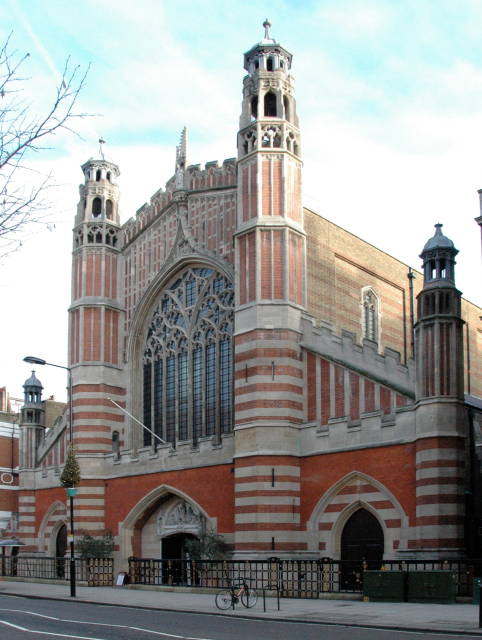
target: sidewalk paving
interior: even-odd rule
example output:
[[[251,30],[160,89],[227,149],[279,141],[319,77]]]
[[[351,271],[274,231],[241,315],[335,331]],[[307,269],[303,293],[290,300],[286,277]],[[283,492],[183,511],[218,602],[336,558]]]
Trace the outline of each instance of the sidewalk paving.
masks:
[[[198,593],[131,586],[117,587],[91,587],[77,586],[76,599],[70,597],[70,588],[68,584],[58,584],[16,581],[0,579],[0,595],[8,595],[115,605],[232,616],[318,623],[340,624],[422,631],[437,631],[482,636],[482,629],[478,628],[479,605],[460,604],[375,603],[352,599],[281,599],[278,612],[276,598],[266,598],[266,612],[263,611],[263,600],[260,593],[257,605],[251,610],[239,605],[233,610],[222,612],[215,607],[214,594]]]

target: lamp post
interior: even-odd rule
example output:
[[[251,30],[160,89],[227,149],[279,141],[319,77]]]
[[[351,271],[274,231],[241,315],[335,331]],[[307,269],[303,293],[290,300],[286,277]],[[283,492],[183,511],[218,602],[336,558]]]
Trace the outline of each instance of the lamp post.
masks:
[[[70,546],[70,597],[76,597],[76,576],[75,555],[74,532],[74,517],[73,500],[76,493],[76,487],[67,488],[67,493],[69,497],[70,505],[70,527],[71,531]],[[71,368],[66,366],[54,364],[40,358],[31,356],[28,356],[23,359],[26,363],[51,366],[64,369],[68,372],[68,385],[69,393],[68,397],[69,403],[69,435],[71,447],[73,444],[73,422],[72,415],[73,411],[72,400],[72,375]]]

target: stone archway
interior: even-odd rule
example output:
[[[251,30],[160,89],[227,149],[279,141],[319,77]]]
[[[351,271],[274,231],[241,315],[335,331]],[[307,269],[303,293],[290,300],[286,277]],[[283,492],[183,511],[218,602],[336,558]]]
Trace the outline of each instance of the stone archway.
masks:
[[[166,485],[162,485],[149,493],[133,507],[123,522],[119,523],[119,545],[121,562],[125,563],[130,556],[160,558],[162,551],[162,540],[175,535],[198,536],[204,531],[216,531],[217,525],[217,518],[211,518],[198,503],[185,493],[173,487]]]
[[[57,536],[60,529],[64,526],[67,521],[67,511],[65,503],[58,500],[50,505],[45,515],[39,528],[38,541],[38,550],[45,553],[49,556],[56,556]]]
[[[383,533],[384,547],[383,552],[387,557],[391,556],[400,548],[406,548],[409,529],[408,518],[402,506],[393,494],[380,482],[364,473],[354,470],[342,478],[336,483],[323,495],[314,509],[312,515],[307,524],[307,538],[309,550],[334,559],[340,559],[342,538],[344,528],[351,516],[358,510],[363,508],[374,516],[380,525]]]

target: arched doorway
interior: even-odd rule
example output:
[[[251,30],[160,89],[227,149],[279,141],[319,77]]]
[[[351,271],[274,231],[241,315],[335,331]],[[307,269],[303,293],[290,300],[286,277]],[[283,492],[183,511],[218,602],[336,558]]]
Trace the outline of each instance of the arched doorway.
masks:
[[[347,521],[344,527],[341,538],[342,584],[343,588],[352,590],[361,587],[362,573],[363,568],[378,569],[382,563],[384,548],[384,537],[382,528],[375,516],[365,509],[361,508],[353,513]]]
[[[57,532],[56,541],[55,553],[57,560],[57,577],[62,578],[65,576],[65,564],[63,559],[66,553],[67,547],[67,529],[64,523]]]

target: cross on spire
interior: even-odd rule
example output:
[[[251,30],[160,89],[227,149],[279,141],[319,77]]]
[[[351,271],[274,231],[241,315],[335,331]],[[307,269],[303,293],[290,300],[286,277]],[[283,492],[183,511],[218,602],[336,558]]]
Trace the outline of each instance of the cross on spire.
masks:
[[[103,146],[106,142],[102,137],[98,139],[99,145],[99,153],[103,160],[105,160],[104,152],[103,151]]]
[[[264,39],[268,40],[272,39],[271,38],[269,31],[272,25],[271,24],[268,19],[267,17],[263,23],[263,26],[265,30]]]

